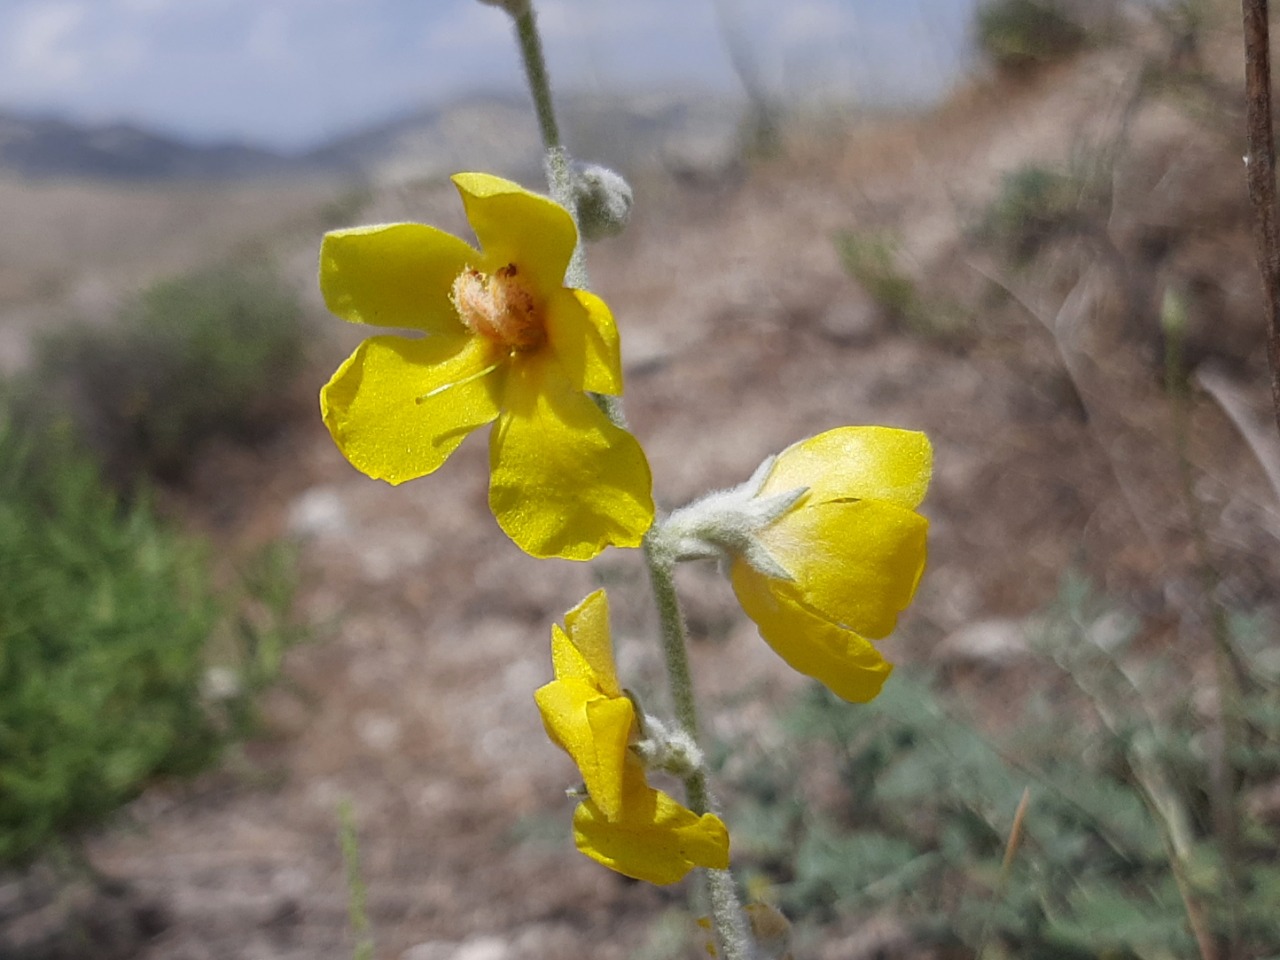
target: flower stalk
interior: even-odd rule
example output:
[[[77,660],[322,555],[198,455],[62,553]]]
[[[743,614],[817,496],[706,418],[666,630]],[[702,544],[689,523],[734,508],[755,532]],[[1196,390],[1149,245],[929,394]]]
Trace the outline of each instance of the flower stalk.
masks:
[[[552,199],[568,210],[578,227],[579,217],[575,196],[571,160],[561,141],[541,39],[531,2],[519,13],[513,13],[518,44],[528,86],[533,100],[541,137],[545,149],[544,166]],[[590,289],[586,270],[581,228],[579,238],[565,275],[565,283],[579,289]]]
[[[561,146],[559,130],[554,111],[549,80],[539,32],[534,11],[530,3],[522,12],[513,15],[527,83],[532,96],[543,142],[548,151]]]
[[[697,708],[688,654],[688,633],[674,580],[674,562],[669,553],[658,546],[657,534],[651,528],[642,545],[659,618],[665,666],[676,718],[685,733],[695,744],[698,740]],[[749,960],[752,956],[751,941],[741,904],[732,875],[728,870],[704,870],[712,919],[722,956],[727,960]],[[714,812],[704,767],[699,767],[683,780],[690,809],[699,814]]]

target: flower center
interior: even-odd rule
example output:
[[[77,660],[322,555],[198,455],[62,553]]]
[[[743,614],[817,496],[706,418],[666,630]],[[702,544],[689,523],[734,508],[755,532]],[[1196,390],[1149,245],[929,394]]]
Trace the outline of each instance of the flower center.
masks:
[[[528,288],[519,280],[516,264],[508,264],[492,274],[485,274],[468,266],[455,278],[451,290],[451,299],[463,323],[475,333],[517,350],[531,350],[541,345],[547,338],[543,319]]]

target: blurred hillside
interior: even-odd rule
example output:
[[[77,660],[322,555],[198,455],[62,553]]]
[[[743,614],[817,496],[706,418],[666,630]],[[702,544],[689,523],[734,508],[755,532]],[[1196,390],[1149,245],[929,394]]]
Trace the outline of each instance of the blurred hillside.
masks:
[[[242,143],[196,144],[127,124],[90,127],[51,118],[0,111],[0,171],[36,180],[67,179],[126,183],[248,181],[327,177],[356,177],[384,182],[438,176],[479,166],[508,176],[539,177],[537,130],[527,99],[518,97],[472,97],[379,122],[292,156]],[[633,171],[652,166],[669,153],[682,157],[697,149],[721,159],[730,151],[742,104],[732,100],[673,94],[636,97],[567,97],[562,108],[566,130],[596,160]]]

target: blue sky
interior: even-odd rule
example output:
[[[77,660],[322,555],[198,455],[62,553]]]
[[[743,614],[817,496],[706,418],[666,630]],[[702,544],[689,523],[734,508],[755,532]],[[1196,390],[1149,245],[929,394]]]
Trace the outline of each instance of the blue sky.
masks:
[[[89,122],[128,120],[200,140],[235,138],[295,150],[419,106],[473,91],[519,91],[520,69],[505,13],[472,0],[1,0],[0,5],[0,107],[53,113]],[[730,10],[770,89],[779,96],[821,93],[865,100],[916,98],[929,93],[957,68],[972,0],[537,0],[552,77],[561,89],[735,91],[737,86],[717,27],[716,3]]]

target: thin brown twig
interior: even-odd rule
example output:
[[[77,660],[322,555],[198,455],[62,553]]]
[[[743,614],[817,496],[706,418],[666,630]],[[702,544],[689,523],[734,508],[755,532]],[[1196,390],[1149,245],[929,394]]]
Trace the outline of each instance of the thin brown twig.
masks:
[[[1270,371],[1273,406],[1278,429],[1280,429],[1280,225],[1277,221],[1275,151],[1272,112],[1268,0],[1242,0],[1245,54],[1246,98],[1247,181],[1254,214],[1254,236],[1267,316],[1267,348]]]

